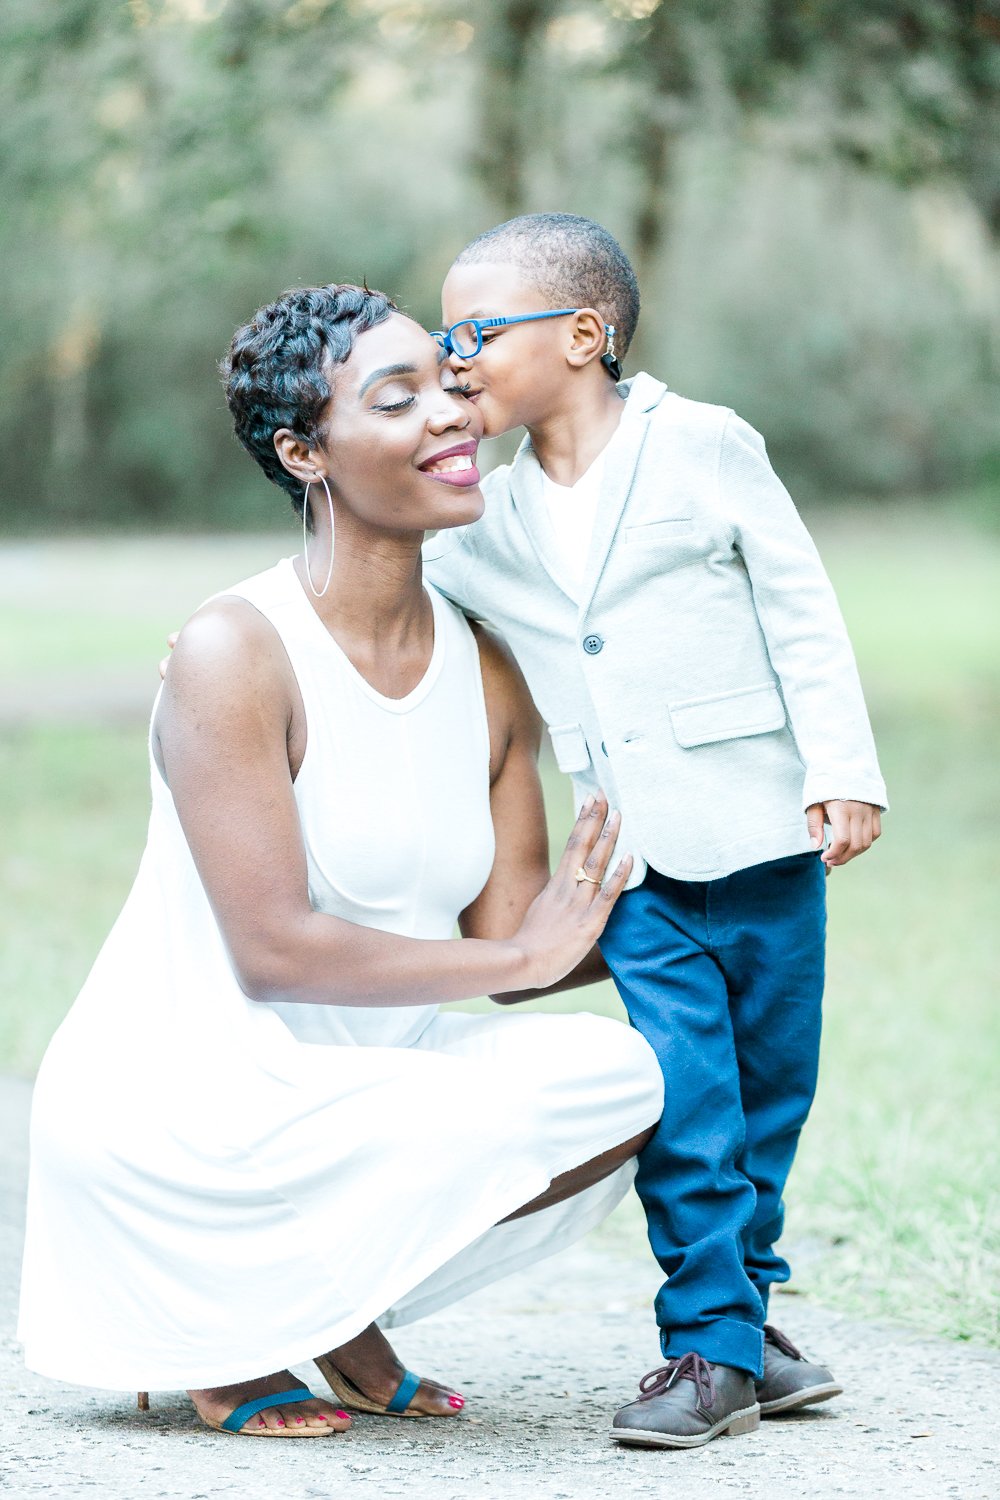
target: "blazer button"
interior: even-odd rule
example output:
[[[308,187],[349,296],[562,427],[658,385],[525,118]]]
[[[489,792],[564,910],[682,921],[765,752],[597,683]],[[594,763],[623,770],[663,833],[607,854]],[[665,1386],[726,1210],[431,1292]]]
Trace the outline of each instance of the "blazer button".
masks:
[[[583,648],[587,654],[594,655],[598,654],[603,648],[604,642],[603,638],[597,634],[591,634],[583,639]]]

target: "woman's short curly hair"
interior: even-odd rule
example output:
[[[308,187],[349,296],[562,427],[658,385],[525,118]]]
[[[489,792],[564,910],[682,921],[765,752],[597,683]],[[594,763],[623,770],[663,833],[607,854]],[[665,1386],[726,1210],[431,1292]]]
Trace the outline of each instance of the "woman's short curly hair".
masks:
[[[229,352],[220,365],[236,435],[270,480],[287,492],[297,513],[302,514],[302,484],[283,467],[274,446],[274,433],[286,427],[310,445],[318,440],[320,419],[331,394],[330,367],[348,360],[357,336],[386,319],[397,307],[385,294],[347,283],[288,290],[274,302],[258,310],[254,317],[234,334]]]

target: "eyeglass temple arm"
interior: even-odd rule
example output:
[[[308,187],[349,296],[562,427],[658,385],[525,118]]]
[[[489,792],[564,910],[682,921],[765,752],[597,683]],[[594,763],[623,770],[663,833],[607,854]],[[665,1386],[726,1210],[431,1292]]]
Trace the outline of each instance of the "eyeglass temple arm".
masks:
[[[480,328],[489,328],[509,325],[529,321],[541,320],[559,316],[570,315],[580,310],[576,308],[566,308],[545,311],[533,314],[494,318],[486,320],[470,319],[465,321],[472,322],[477,322]]]

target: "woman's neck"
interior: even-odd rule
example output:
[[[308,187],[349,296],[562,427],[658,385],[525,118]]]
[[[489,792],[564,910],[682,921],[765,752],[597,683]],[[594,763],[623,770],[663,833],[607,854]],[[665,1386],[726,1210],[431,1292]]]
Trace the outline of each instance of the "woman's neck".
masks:
[[[328,631],[359,671],[378,689],[389,696],[405,696],[424,673],[433,647],[433,612],[423,584],[419,541],[408,535],[401,539],[380,533],[362,538],[338,526],[330,585],[319,599],[309,586],[304,558],[296,559],[295,568],[309,601]],[[327,528],[309,538],[310,573],[314,586],[322,588],[329,562],[329,533]]]

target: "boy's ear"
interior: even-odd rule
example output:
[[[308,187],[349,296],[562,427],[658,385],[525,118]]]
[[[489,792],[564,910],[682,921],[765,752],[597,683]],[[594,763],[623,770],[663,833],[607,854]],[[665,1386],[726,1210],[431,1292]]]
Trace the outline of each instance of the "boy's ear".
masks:
[[[283,467],[304,486],[317,479],[323,471],[323,455],[319,453],[304,439],[288,428],[281,428],[274,433],[273,442],[276,453]]]
[[[577,312],[571,325],[571,341],[567,356],[568,362],[575,367],[582,367],[596,359],[600,359],[605,353],[607,338],[604,319],[597,311],[591,308],[583,308]]]

